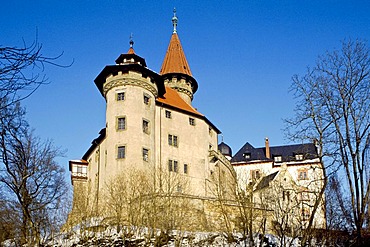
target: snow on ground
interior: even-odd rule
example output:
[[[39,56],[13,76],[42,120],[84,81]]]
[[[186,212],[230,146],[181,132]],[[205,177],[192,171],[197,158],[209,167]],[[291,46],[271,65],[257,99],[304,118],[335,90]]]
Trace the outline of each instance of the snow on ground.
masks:
[[[160,246],[173,247],[177,246],[190,247],[202,246],[213,247],[249,247],[250,245],[248,239],[243,241],[242,234],[233,234],[233,241],[229,242],[226,235],[222,233],[189,232],[182,232],[180,236],[174,231],[170,234],[166,235],[158,233],[155,238],[149,239],[139,235],[137,236],[125,237],[124,231],[117,232],[111,229],[103,232],[91,232],[85,231],[81,234],[79,231],[66,233],[63,233],[51,240],[46,246],[55,247],[73,247],[96,246],[146,246],[153,247]],[[278,238],[272,235],[266,235],[263,239],[256,234],[254,237],[254,246],[268,246],[275,247],[279,246]],[[289,245],[293,247],[299,246],[298,241],[294,241],[293,245]],[[175,245],[176,239],[179,244]]]

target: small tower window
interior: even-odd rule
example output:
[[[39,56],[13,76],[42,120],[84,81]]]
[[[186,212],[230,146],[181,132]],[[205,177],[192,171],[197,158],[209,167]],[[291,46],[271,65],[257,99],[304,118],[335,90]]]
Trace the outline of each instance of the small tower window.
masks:
[[[188,174],[188,164],[184,164],[184,174]]]
[[[195,126],[195,119],[193,118],[189,118],[189,124],[193,126]]]
[[[149,134],[149,121],[148,121],[144,119],[142,123],[143,132],[147,134]]]
[[[117,153],[117,159],[121,159],[125,158],[125,153],[126,149],[125,146],[118,146]]]
[[[166,110],[165,113],[166,118],[167,118],[171,119],[172,117],[171,111]]]
[[[150,103],[150,96],[146,94],[144,94],[143,99],[145,105],[149,105]]]
[[[125,99],[125,92],[118,92],[116,96],[117,101],[124,101]]]
[[[117,120],[117,130],[125,130],[126,128],[126,118],[124,117],[118,117]]]
[[[145,148],[144,147],[142,151],[143,159],[144,161],[148,162],[149,160],[149,150]]]

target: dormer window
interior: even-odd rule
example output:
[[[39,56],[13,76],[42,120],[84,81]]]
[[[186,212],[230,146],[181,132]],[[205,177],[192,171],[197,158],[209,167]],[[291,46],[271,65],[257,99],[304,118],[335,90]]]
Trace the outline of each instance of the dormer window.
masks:
[[[244,153],[243,156],[245,159],[251,159],[251,153]]]
[[[274,156],[274,162],[282,162],[282,156],[280,155],[276,156]]]
[[[298,161],[303,160],[303,154],[296,154],[295,157],[296,160]]]

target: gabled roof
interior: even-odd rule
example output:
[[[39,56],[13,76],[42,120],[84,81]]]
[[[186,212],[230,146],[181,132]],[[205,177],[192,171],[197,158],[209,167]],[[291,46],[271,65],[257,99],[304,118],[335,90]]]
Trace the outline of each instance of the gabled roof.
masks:
[[[159,74],[163,75],[165,74],[174,73],[178,73],[187,75],[192,76],[192,74],[186,58],[179,38],[177,34],[178,33],[173,33],[170,42]]]
[[[244,162],[261,161],[266,161],[273,160],[275,156],[282,156],[282,162],[296,161],[295,156],[297,154],[303,154],[303,159],[312,159],[318,157],[316,148],[314,144],[312,143],[275,146],[270,147],[270,159],[266,157],[266,147],[255,148],[247,142],[235,155],[231,160],[232,163]]]
[[[270,182],[274,180],[277,175],[279,171],[277,171],[275,172],[264,177],[263,177],[257,185],[255,189],[256,190],[258,190],[268,187]]]
[[[247,142],[233,157],[231,160],[231,162],[249,161],[256,160],[268,160],[265,154],[263,149],[259,148],[254,148],[251,144]],[[246,156],[247,154],[248,156],[248,157]]]

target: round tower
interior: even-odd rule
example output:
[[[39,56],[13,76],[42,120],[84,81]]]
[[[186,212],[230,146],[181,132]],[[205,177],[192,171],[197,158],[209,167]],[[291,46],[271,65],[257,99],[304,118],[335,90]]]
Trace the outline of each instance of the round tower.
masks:
[[[160,76],[146,67],[145,59],[135,54],[133,47],[133,42],[131,39],[129,51],[125,54],[121,54],[116,60],[116,64],[107,66],[103,70],[95,79],[95,83],[106,101],[106,142],[105,153],[100,155],[105,155],[103,167],[105,171],[106,176],[113,176],[118,171],[126,170],[130,167],[134,167],[139,169],[150,165],[154,165],[155,153],[155,99],[164,93],[163,79]]]

